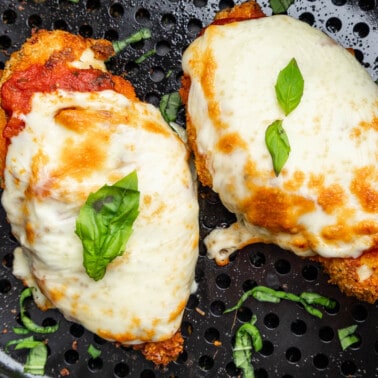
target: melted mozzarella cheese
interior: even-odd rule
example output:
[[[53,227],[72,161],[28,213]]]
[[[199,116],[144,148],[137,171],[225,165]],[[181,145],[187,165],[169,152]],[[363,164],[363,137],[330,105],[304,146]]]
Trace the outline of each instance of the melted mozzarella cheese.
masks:
[[[363,251],[377,245],[378,236],[378,174],[377,170],[378,124],[378,87],[351,54],[321,32],[287,16],[275,16],[208,27],[203,35],[195,40],[184,53],[182,68],[191,81],[187,104],[188,128],[194,130],[197,159],[202,161],[211,177],[213,190],[218,193],[224,205],[238,216],[239,226],[226,230],[216,230],[206,238],[209,255],[221,262],[235,249],[250,242],[272,242],[303,256],[317,253],[326,257],[358,257]],[[304,92],[299,106],[286,117],[278,104],[275,93],[275,84],[279,73],[292,58],[296,59],[304,79]],[[279,176],[274,175],[271,158],[265,143],[265,129],[273,122],[281,118],[291,146],[289,158]]]
[[[14,273],[29,285],[39,288],[35,299],[41,307],[57,307],[69,319],[77,322],[104,338],[130,344],[168,339],[178,330],[187,300],[193,287],[195,265],[198,253],[198,204],[188,161],[188,154],[185,146],[163,120],[158,110],[151,105],[131,100],[108,89],[102,92],[84,93],[60,91],[48,94],[37,93],[33,96],[31,113],[20,115],[25,122],[25,129],[11,140],[7,154],[4,191],[2,201],[14,234],[23,246],[15,252]],[[104,278],[96,282],[87,276],[84,269],[81,242],[75,233],[75,223],[80,209],[90,193],[107,183],[111,184],[135,170],[137,171],[140,200],[139,214],[133,226],[133,232],[127,243],[125,253],[109,264]]]

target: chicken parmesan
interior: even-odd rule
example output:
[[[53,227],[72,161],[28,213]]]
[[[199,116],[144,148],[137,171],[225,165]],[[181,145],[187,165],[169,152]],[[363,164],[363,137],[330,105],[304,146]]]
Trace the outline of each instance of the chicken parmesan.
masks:
[[[182,97],[186,105],[189,143],[194,153],[200,181],[218,193],[223,204],[237,216],[237,222],[226,229],[215,229],[205,239],[209,257],[215,258],[218,264],[226,264],[231,253],[249,244],[261,242],[274,243],[303,257],[310,257],[321,261],[332,279],[344,292],[373,303],[378,297],[378,182],[377,159],[378,137],[378,87],[352,54],[323,33],[298,20],[285,15],[264,16],[256,3],[249,2],[221,13],[184,52]],[[295,109],[289,113],[283,112],[277,93],[277,84],[282,71],[295,60],[303,81],[303,92]],[[283,126],[276,134],[272,144],[276,150],[270,153],[267,137],[267,128],[277,122]],[[293,78],[288,78],[285,83],[288,95],[294,97]],[[286,161],[277,173],[273,158],[281,158],[284,153]]]
[[[183,341],[179,329],[188,297],[195,288],[194,271],[198,253],[198,208],[195,185],[191,173],[188,150],[185,145],[166,123],[155,107],[139,100],[129,82],[106,71],[105,61],[114,54],[111,42],[103,40],[86,39],[61,31],[42,31],[32,35],[18,52],[14,53],[6,65],[1,82],[1,103],[5,116],[2,123],[3,143],[1,160],[4,164],[4,186],[2,200],[13,233],[22,246],[15,250],[13,273],[27,285],[35,288],[34,295],[35,302],[41,309],[58,308],[67,319],[78,323],[105,339],[136,347],[157,364],[166,364],[175,359],[183,349]],[[93,279],[87,272],[83,264],[83,243],[79,236],[78,217],[86,201],[102,187],[116,185],[130,175],[137,176],[139,199],[138,212],[124,250],[107,265],[105,274],[99,279]],[[109,194],[100,201],[102,206],[113,206],[113,196]],[[121,218],[119,227],[129,220]]]

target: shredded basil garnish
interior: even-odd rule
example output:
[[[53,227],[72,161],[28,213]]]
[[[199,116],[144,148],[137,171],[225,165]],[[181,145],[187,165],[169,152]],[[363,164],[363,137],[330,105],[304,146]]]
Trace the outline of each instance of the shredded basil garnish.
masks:
[[[239,309],[243,304],[247,298],[252,297],[257,300],[263,302],[279,303],[283,299],[289,300],[294,302],[301,303],[306,311],[310,314],[319,318],[323,316],[322,312],[311,305],[313,304],[320,305],[328,309],[332,309],[336,306],[336,302],[328,298],[315,293],[308,292],[304,292],[298,296],[292,293],[288,293],[284,291],[276,290],[263,286],[257,286],[243,294],[236,305],[224,311],[225,314]]]
[[[43,342],[39,342],[39,343],[31,348],[24,366],[24,372],[29,373],[35,375],[44,375],[44,372],[48,354],[47,347]]]
[[[136,64],[140,64],[144,61],[149,57],[155,54],[156,54],[156,49],[151,49],[153,50],[150,50],[138,57],[135,61]]]
[[[107,265],[117,257],[122,255],[125,251],[126,244],[132,232],[132,226],[139,213],[139,200],[140,194],[138,190],[138,180],[136,170],[111,186],[105,185],[96,192],[90,194],[86,202],[82,207],[76,222],[76,233],[81,240],[83,247],[83,264],[88,275],[96,281],[101,279],[105,274]]]
[[[253,315],[251,321],[242,325],[237,331],[235,337],[235,344],[233,350],[233,359],[236,367],[240,368],[243,372],[243,378],[254,378],[255,376],[253,367],[251,362],[252,352],[253,350],[257,352],[262,349],[263,344],[261,335],[258,329],[255,325],[257,319],[255,314]]]
[[[357,325],[353,325],[348,327],[344,328],[338,330],[338,337],[343,351],[344,350],[345,350],[352,345],[358,342],[359,342],[359,337],[355,334],[356,328],[357,330]]]
[[[288,9],[294,2],[294,0],[269,0],[270,5],[272,9],[273,14],[276,14],[285,13]]]
[[[151,33],[150,29],[146,28],[143,28],[138,31],[130,36],[124,39],[119,41],[115,41],[112,43],[115,53],[118,54],[122,51],[128,46],[133,43],[139,42],[143,40],[151,38]]]
[[[57,325],[42,327],[44,326],[40,326],[35,323],[26,315],[26,311],[24,303],[26,299],[27,298],[32,296],[32,293],[34,288],[30,287],[23,290],[20,296],[20,301],[19,299],[20,307],[20,315],[22,323],[26,329],[32,332],[39,333],[52,333],[56,332],[59,328],[59,323],[55,324]]]
[[[163,117],[168,124],[175,121],[176,120],[179,109],[182,104],[181,98],[179,93],[177,92],[171,92],[173,93],[166,94],[162,96],[159,106],[160,111]]]
[[[90,344],[87,350],[88,354],[94,359],[99,357],[101,354],[101,350],[98,349],[91,344]]]
[[[31,332],[27,329],[23,327],[13,327],[13,329],[12,329],[15,334],[20,335],[25,335]]]
[[[28,353],[26,362],[24,366],[24,372],[29,373],[35,375],[44,375],[44,372],[48,354],[47,348],[44,342],[35,340],[33,336],[25,338],[16,340],[12,340],[8,342],[5,346],[5,351],[8,352],[8,347],[14,345],[14,350],[26,349],[30,349],[29,353]]]

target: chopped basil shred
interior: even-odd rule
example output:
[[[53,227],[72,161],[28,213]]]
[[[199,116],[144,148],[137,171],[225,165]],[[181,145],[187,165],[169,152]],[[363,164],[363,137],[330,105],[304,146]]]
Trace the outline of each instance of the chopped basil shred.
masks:
[[[24,372],[29,373],[35,375],[44,375],[45,366],[47,359],[48,353],[46,345],[42,342],[38,342],[40,343],[31,348],[24,366]]]
[[[356,328],[357,330],[357,325],[354,325],[344,328],[338,330],[338,337],[343,351],[345,350],[350,346],[358,342],[359,342],[359,337],[355,334]]]
[[[36,375],[44,375],[45,366],[47,359],[48,353],[46,345],[43,341],[35,340],[33,336],[23,338],[9,341],[5,346],[5,351],[8,352],[8,348],[13,345],[15,350],[25,349],[29,349],[26,362],[24,366],[24,372]],[[19,302],[20,306],[20,315],[21,321],[24,327],[14,327],[13,330],[15,334],[24,335],[30,332],[49,334],[57,331],[59,327],[59,324],[44,327],[36,324],[26,315],[25,300],[33,295],[33,291],[36,288],[30,287],[24,289],[21,294]]]
[[[176,120],[179,109],[182,104],[181,98],[179,93],[177,92],[173,92],[168,94],[163,95],[160,101],[159,106],[160,111],[163,117],[168,124],[175,121]]]
[[[87,351],[90,356],[94,359],[99,357],[101,354],[101,350],[98,349],[91,344],[90,344]]]
[[[153,50],[150,50],[143,54],[135,60],[135,63],[138,64],[142,63],[144,61],[149,57],[155,54],[156,54],[156,49],[151,49]]]
[[[8,352],[10,346],[15,345],[17,346],[18,344],[34,342],[34,336],[29,336],[29,337],[18,339],[8,341],[5,345],[5,352]],[[17,349],[16,346],[15,349]],[[17,348],[20,349],[22,348]]]
[[[298,296],[292,293],[288,293],[283,291],[271,289],[271,288],[263,286],[257,286],[243,294],[235,306],[224,311],[225,314],[239,309],[248,297],[252,297],[261,302],[279,303],[283,299],[289,300],[295,302],[302,304],[305,310],[310,314],[319,318],[322,318],[322,312],[318,309],[312,306],[312,304],[320,305],[328,309],[332,309],[336,306],[336,302],[328,298],[315,293],[308,292],[304,292]]]
[[[32,296],[33,291],[34,287],[28,287],[22,291],[19,302],[20,304],[20,315],[22,323],[26,329],[32,332],[39,333],[43,333],[48,334],[56,332],[59,328],[59,323],[55,324],[57,325],[42,327],[44,326],[40,326],[35,323],[26,315],[26,311],[24,303],[26,299],[27,298]]]
[[[128,46],[133,43],[139,42],[143,40],[151,38],[151,33],[150,29],[146,28],[143,28],[138,31],[130,36],[122,40],[113,42],[113,48],[116,54],[118,54],[122,51]]]
[[[90,194],[85,204],[81,207],[79,215],[76,221],[76,233],[81,240],[83,247],[83,263],[88,276],[97,281],[104,277],[106,271],[107,265],[117,257],[122,255],[125,251],[126,244],[132,232],[132,226],[139,213],[139,200],[140,194],[138,190],[138,180],[136,171],[134,171],[111,186],[105,185],[96,192]]]
[[[273,14],[285,13],[288,9],[294,2],[294,0],[269,0],[270,5],[272,9]]]
[[[21,335],[25,335],[31,332],[27,329],[23,327],[13,327],[13,329],[12,329],[15,334]]]
[[[304,80],[294,57],[283,70],[279,72],[275,86],[276,97],[279,104],[287,117],[299,104],[303,94],[304,86]],[[288,137],[284,128],[283,127],[283,120],[276,120],[267,127],[265,134],[265,143],[271,156],[274,170],[276,176],[280,176],[279,175],[289,156],[291,149]]]
[[[243,378],[255,378],[254,369],[251,362],[251,360],[253,350],[257,352],[262,349],[263,344],[261,335],[258,329],[255,325],[257,319],[255,314],[253,315],[251,321],[242,325],[237,331],[235,337],[235,342],[233,350],[233,359],[236,367],[241,369],[243,372]]]
[[[44,342],[36,340],[31,336],[26,338],[15,340],[9,341],[5,346],[5,350],[7,353],[9,346],[15,345],[14,350],[26,349],[30,349],[29,353],[28,353],[26,362],[24,366],[24,372],[29,373],[35,375],[44,375],[44,372],[48,354],[47,348]]]

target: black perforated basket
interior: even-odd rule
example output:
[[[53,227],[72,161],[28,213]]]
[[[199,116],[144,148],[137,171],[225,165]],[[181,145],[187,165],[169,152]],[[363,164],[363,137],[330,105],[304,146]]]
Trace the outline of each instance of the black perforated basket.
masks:
[[[132,349],[117,346],[94,335],[79,325],[66,321],[56,309],[41,313],[30,300],[26,310],[36,322],[45,325],[60,323],[60,328],[54,335],[47,335],[49,355],[45,373],[52,377],[112,377],[118,378],[129,377],[151,378],[156,377],[237,377],[240,373],[232,361],[232,347],[236,329],[255,315],[263,340],[263,349],[252,356],[257,378],[284,377],[378,377],[378,307],[357,301],[340,293],[338,288],[327,283],[328,278],[315,263],[297,257],[272,245],[256,245],[245,248],[233,255],[229,266],[219,267],[206,257],[206,250],[201,242],[200,255],[196,270],[197,292],[191,296],[187,305],[181,329],[185,340],[185,350],[177,361],[164,368],[157,368]],[[0,67],[4,65],[10,53],[18,49],[34,28],[62,29],[88,37],[114,40],[124,38],[142,27],[149,27],[152,32],[152,39],[131,46],[118,57],[109,62],[109,69],[114,73],[123,75],[133,83],[140,98],[156,105],[163,94],[177,90],[180,85],[182,52],[204,26],[210,22],[218,10],[235,4],[232,0],[164,0],[156,1],[118,0],[80,0],[77,5],[67,0],[0,0]],[[324,31],[344,46],[354,48],[358,59],[376,80],[378,75],[378,6],[375,0],[348,1],[344,0],[294,1],[288,13]],[[5,343],[17,337],[11,329],[19,324],[19,296],[23,286],[12,274],[12,251],[18,245],[11,235],[3,209],[0,209],[0,253],[2,261],[0,268],[0,377],[20,377],[27,354],[26,350],[4,352]],[[293,292],[314,291],[337,300],[337,309],[326,312],[321,320],[308,314],[299,305],[283,301],[279,304],[261,303],[249,299],[237,313],[222,314],[224,310],[237,302],[241,294],[258,284]],[[225,227],[234,221],[234,216],[223,208],[217,196],[207,188],[199,187],[201,237],[215,227]],[[358,324],[357,333],[361,341],[342,352],[336,330],[354,324]],[[134,62],[138,57],[155,48],[157,53],[139,64]],[[90,344],[101,350],[101,357],[91,358],[87,351]],[[267,1],[260,1],[266,14],[272,14]],[[184,113],[180,112],[178,122],[184,124]]]

